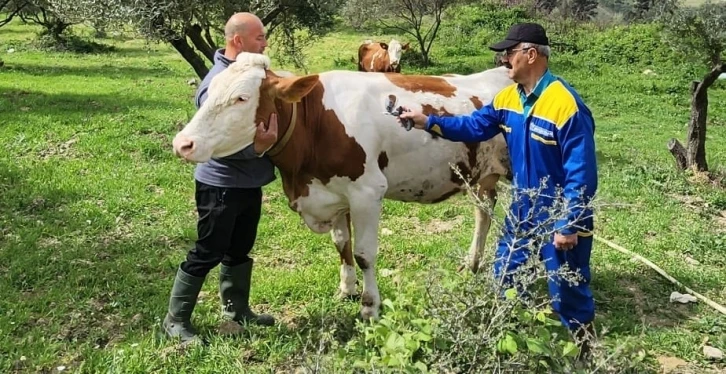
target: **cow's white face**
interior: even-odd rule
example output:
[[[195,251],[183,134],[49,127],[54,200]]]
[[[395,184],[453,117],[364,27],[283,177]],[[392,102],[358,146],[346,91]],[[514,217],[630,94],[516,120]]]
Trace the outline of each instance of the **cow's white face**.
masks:
[[[253,143],[256,129],[255,118],[260,99],[260,87],[266,76],[265,69],[269,68],[270,60],[266,55],[247,53],[241,53],[231,65],[212,79],[208,91],[207,99],[184,129],[175,136],[173,143],[175,153],[192,162],[205,162],[214,157],[224,157],[235,153]]]
[[[188,161],[200,163],[210,159],[223,157],[236,153],[253,143],[256,132],[257,120],[263,118],[265,122],[275,109],[274,101],[275,97],[288,102],[296,102],[309,93],[318,82],[318,75],[313,75],[300,77],[284,72],[281,77],[271,72],[269,78],[267,73],[270,63],[269,58],[264,55],[243,52],[239,54],[235,62],[212,79],[209,87],[207,99],[184,129],[177,134],[173,141],[174,152]]]
[[[388,50],[389,59],[391,67],[396,68],[400,63],[401,57],[404,50],[408,49],[409,42],[402,46],[401,43],[395,39],[392,39],[388,46]]]

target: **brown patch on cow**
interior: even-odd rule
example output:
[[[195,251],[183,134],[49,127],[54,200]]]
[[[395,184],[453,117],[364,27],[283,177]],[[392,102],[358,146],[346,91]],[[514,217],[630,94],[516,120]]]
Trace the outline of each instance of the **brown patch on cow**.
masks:
[[[389,160],[385,151],[381,153],[380,154],[378,158],[378,165],[380,170],[382,171],[388,166]]]
[[[368,262],[363,256],[359,255],[355,254],[357,255],[354,255],[355,260],[361,270],[365,270],[369,268],[369,264]]]
[[[374,42],[361,44],[358,51],[358,71],[367,72],[389,72],[400,73],[401,65],[399,64],[395,69],[391,67],[390,58],[387,51],[388,45],[382,42]]]
[[[476,96],[472,96],[470,99],[470,100],[475,107],[476,109],[480,109],[483,105],[483,104],[480,99]]]
[[[386,77],[395,85],[403,89],[414,93],[418,92],[435,93],[445,97],[453,97],[457,89],[443,78],[439,77],[417,75],[419,76],[410,75],[390,74],[386,74]]]
[[[256,119],[266,121],[273,112],[278,113],[278,134],[284,134],[289,127],[292,115],[292,105],[298,105],[296,124],[289,142],[280,153],[270,158],[280,171],[284,192],[292,203],[298,198],[309,194],[308,186],[314,178],[325,185],[334,177],[346,177],[353,181],[357,180],[364,172],[366,153],[353,137],[348,136],[342,123],[333,110],[325,110],[322,104],[324,88],[319,81],[299,103],[293,104],[280,100],[272,83],[278,77],[268,70],[268,78],[262,83],[260,103],[256,115]],[[306,77],[300,79],[311,79]]]
[[[428,115],[433,114],[439,116],[450,116],[453,114],[449,112],[443,107],[435,108],[431,105],[429,104],[425,104],[423,105],[422,106],[422,110],[423,114]]]

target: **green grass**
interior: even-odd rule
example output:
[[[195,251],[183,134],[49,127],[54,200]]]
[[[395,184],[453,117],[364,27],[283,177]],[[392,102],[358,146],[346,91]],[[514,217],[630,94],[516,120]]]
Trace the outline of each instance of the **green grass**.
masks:
[[[194,87],[185,83],[195,74],[173,49],[136,40],[103,40],[118,47],[118,52],[94,55],[39,52],[27,46],[34,29],[14,23],[0,29],[0,57],[6,64],[0,71],[0,138],[5,146],[0,159],[0,372],[51,372],[64,365],[66,372],[277,372],[292,369],[306,343],[318,344],[307,336],[334,327],[337,340],[346,341],[354,335],[358,303],[336,300],[339,258],[327,235],[314,235],[288,207],[278,179],[264,190],[266,202],[254,255],[256,262],[252,300],[258,310],[272,313],[282,322],[272,329],[251,328],[240,338],[217,336],[220,319],[217,297],[217,271],[211,272],[193,320],[212,345],[177,355],[172,343],[156,338],[176,268],[196,238],[196,216],[193,198],[193,166],[172,157],[170,139],[193,112]],[[665,144],[670,137],[684,138],[688,113],[688,81],[693,78],[653,67],[659,76],[642,75],[638,69],[611,67],[580,61],[571,56],[553,56],[553,70],[571,82],[590,105],[596,118],[602,210],[597,215],[597,233],[652,260],[685,284],[721,304],[726,304],[726,191],[707,183],[690,183],[687,176],[675,172]],[[701,369],[725,370],[723,364],[706,363],[700,350],[703,340],[726,351],[726,319],[702,303],[684,306],[668,303],[671,291],[681,291],[653,271],[596,242],[592,263],[598,322],[609,331],[600,337],[612,343],[634,336],[652,361],[657,356],[676,356]],[[378,269],[399,269],[402,282],[419,282],[435,266],[455,267],[459,260],[451,255],[468,246],[473,225],[470,202],[462,196],[435,206],[385,202],[381,226],[394,234],[381,236]],[[386,40],[390,37],[339,32],[330,35],[307,51],[311,73],[338,68],[353,69],[358,42],[368,38]],[[711,169],[724,174],[726,117],[726,84],[721,80],[711,91],[707,150]],[[470,72],[491,66],[491,55],[439,58],[440,64],[424,72]],[[391,277],[378,276],[383,297],[396,298],[401,289]]]

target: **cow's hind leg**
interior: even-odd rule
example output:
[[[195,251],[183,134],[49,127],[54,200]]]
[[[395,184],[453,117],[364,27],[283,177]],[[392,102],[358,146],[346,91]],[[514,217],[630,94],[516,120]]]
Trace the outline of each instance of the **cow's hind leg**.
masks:
[[[479,187],[477,191],[478,198],[484,203],[489,203],[489,206],[480,207],[479,205],[475,206],[475,227],[466,265],[472,272],[479,272],[481,260],[485,249],[486,241],[491,225],[491,213],[495,207],[497,199],[496,184],[500,176],[496,174],[485,176],[479,183]]]
[[[330,234],[340,256],[341,261],[340,270],[340,282],[338,295],[341,299],[354,298],[358,295],[356,287],[357,280],[356,276],[356,272],[353,261],[353,255],[351,242],[350,227],[350,214],[340,215],[335,221]]]

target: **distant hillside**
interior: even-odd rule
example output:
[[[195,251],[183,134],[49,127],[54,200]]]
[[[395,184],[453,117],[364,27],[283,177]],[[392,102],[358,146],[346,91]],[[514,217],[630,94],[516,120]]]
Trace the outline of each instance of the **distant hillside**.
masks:
[[[684,0],[683,3],[688,6],[697,6],[702,4],[706,2],[706,0]],[[726,0],[711,0],[712,3],[718,3],[725,2]]]

